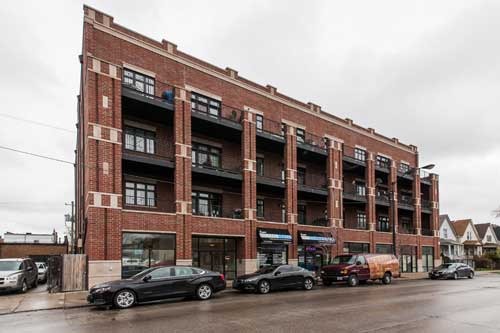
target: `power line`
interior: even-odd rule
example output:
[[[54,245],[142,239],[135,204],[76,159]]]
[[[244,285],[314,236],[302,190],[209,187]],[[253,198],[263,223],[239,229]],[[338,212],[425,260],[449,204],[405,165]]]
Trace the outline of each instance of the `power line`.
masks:
[[[0,117],[8,118],[29,123],[54,129],[74,134],[76,133],[76,131],[61,127],[48,124],[36,121],[23,118],[6,114],[0,113]]]
[[[68,164],[75,165],[75,163],[68,161],[43,155],[33,153],[25,151],[12,148],[3,146],[0,145],[0,149],[8,150],[11,151],[27,155],[33,156],[50,160]]]

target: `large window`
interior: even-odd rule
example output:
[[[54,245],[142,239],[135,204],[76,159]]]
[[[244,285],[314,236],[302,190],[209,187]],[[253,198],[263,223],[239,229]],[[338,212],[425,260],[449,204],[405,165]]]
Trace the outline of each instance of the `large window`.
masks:
[[[389,218],[388,216],[379,216],[378,219],[378,231],[387,232],[389,232],[390,231]]]
[[[191,95],[191,106],[193,111],[201,112],[215,117],[219,117],[221,108],[221,102],[217,100],[192,92]]]
[[[221,198],[220,194],[216,194],[212,193],[194,191],[196,192],[192,192],[192,213],[195,215],[207,216],[218,217],[222,216]]]
[[[366,230],[367,228],[367,224],[366,213],[364,212],[357,212],[357,229],[361,229]]]
[[[262,199],[257,199],[257,218],[264,218],[264,200]]]
[[[401,225],[403,230],[402,231],[406,233],[408,233],[412,232],[411,223],[411,218],[407,217],[401,217]]]
[[[366,159],[366,151],[362,149],[358,148],[355,148],[354,151],[354,158],[361,161],[365,161]]]
[[[381,168],[388,169],[389,169],[391,165],[390,160],[389,158],[383,156],[377,155],[376,161],[376,165]]]
[[[301,204],[299,205],[298,206],[298,224],[303,224],[303,225],[307,224],[306,217],[306,205],[302,204]]]
[[[133,205],[151,207],[156,207],[156,186],[152,184],[141,183],[135,182],[126,181],[125,186],[125,201],[127,205]]]
[[[128,278],[150,267],[175,265],[175,235],[163,234],[141,233],[122,233],[122,278]]]
[[[409,173],[410,170],[410,166],[406,163],[401,162],[399,165],[399,172],[405,174]]]
[[[237,262],[236,255],[236,247],[237,242],[236,239],[227,238],[203,237],[193,236],[192,241],[193,266],[221,273],[225,275],[226,279],[235,279]]]
[[[305,133],[304,129],[297,128],[296,130],[297,142],[300,143],[305,143]]]
[[[150,131],[140,129],[131,127],[125,127],[125,147],[126,149],[140,152],[144,152],[150,154],[155,154],[155,133]]]
[[[422,249],[422,261],[423,271],[426,272],[431,271],[434,267],[434,248],[429,246],[423,246]]]
[[[371,251],[369,250],[370,244],[368,243],[358,243],[348,242],[344,242],[344,246],[343,249],[344,253],[352,253],[350,254],[357,253],[368,253]]]
[[[376,253],[387,254],[391,254],[393,253],[392,246],[391,244],[376,244]]]
[[[264,176],[264,158],[257,158],[256,161],[256,172],[258,176]]]
[[[221,149],[202,144],[196,143],[192,143],[192,162],[193,166],[211,167],[216,168],[221,168]]]
[[[256,129],[258,132],[262,132],[263,130],[263,122],[264,120],[262,115],[256,115]]]
[[[306,181],[306,169],[302,167],[298,167],[297,170],[297,181],[299,185],[305,185]]]
[[[123,69],[124,76],[123,81],[126,86],[132,87],[137,90],[141,92],[145,93],[149,95],[155,95],[155,83],[154,78],[133,71],[128,69]]]
[[[365,183],[356,181],[355,184],[355,186],[356,194],[360,196],[365,196],[366,194],[366,188]]]

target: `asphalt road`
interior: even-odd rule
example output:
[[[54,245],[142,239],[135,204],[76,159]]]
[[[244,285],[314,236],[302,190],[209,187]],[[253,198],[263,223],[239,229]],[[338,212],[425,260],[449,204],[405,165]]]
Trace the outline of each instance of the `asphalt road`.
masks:
[[[138,306],[128,310],[107,310],[92,308],[32,312],[0,316],[0,332],[9,332],[189,332],[303,332],[325,331],[344,332],[500,332],[500,274],[489,274],[477,277],[473,280],[443,281],[420,280],[412,281],[397,281],[388,287],[377,283],[353,288],[343,286],[317,287],[312,291],[285,291],[262,295],[225,292],[208,301],[172,301]]]

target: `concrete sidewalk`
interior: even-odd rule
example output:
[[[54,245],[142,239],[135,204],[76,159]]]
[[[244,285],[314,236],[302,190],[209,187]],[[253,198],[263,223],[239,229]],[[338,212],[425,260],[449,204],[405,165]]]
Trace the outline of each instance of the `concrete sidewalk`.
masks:
[[[56,293],[51,294],[47,292],[39,293],[11,294],[0,295],[0,315],[22,312],[57,309],[62,309],[78,307],[88,306],[86,299],[88,291],[80,291],[76,292]]]

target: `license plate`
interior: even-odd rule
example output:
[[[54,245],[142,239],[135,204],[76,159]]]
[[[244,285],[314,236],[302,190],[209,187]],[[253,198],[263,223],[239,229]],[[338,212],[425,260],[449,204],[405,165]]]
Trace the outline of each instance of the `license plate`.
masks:
[[[341,277],[337,277],[338,282],[339,281],[343,280],[343,278]]]

